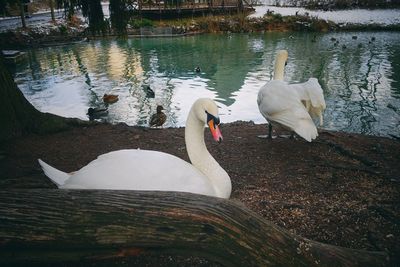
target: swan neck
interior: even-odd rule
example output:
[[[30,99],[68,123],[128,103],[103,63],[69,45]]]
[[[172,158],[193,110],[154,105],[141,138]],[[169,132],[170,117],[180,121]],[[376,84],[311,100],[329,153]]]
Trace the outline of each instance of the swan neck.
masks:
[[[218,163],[212,156],[207,149],[205,144],[204,137],[204,122],[200,121],[196,116],[194,111],[192,109],[188,117],[186,124],[185,133],[185,140],[187,152],[190,160],[193,166],[195,167],[208,178],[210,182],[213,186],[217,197],[229,198],[231,191],[231,181],[229,176],[226,172]]]
[[[276,60],[274,68],[274,80],[282,80],[284,79],[284,75],[285,61],[278,57]]]
[[[206,158],[212,157],[208,151],[205,145],[204,138],[204,124],[197,120],[191,111],[186,122],[185,135],[185,140],[187,152],[190,160],[194,166],[198,168],[197,164],[198,165],[201,157]]]

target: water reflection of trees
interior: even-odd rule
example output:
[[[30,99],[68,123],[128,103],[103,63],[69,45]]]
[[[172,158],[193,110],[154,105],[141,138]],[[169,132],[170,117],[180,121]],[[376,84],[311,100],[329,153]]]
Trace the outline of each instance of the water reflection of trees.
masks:
[[[214,35],[203,35],[201,36],[173,39],[168,38],[164,39],[154,39],[135,41],[136,45],[139,45],[142,53],[144,68],[151,67],[150,62],[151,55],[155,54],[158,61],[158,68],[157,72],[167,77],[176,78],[192,78],[200,75],[202,78],[209,79],[208,86],[209,90],[216,91],[220,98],[229,102],[230,97],[232,93],[240,89],[248,72],[257,56],[254,52],[249,51],[247,38],[242,36]],[[195,73],[194,69],[198,66],[201,68],[201,74]],[[148,71],[154,71],[154,68]]]
[[[191,93],[199,88],[199,84],[191,85],[200,79],[200,89],[213,93],[226,109],[247,109],[252,112],[257,111],[255,102],[242,104],[249,100],[242,98],[251,95],[255,97],[260,87],[273,76],[273,68],[276,51],[280,49],[289,49],[289,57],[285,78],[288,82],[304,82],[310,77],[316,77],[322,85],[328,104],[326,115],[327,128],[377,134],[383,128],[391,128],[380,118],[398,115],[400,92],[399,35],[395,33],[331,33],[327,34],[303,33],[269,33],[265,34],[204,35],[182,38],[111,40],[95,41],[69,46],[33,50],[28,53],[28,67],[19,76],[26,75],[26,71],[30,72],[31,81],[41,81],[41,88],[51,85],[49,79],[75,79],[82,80],[83,88],[88,89],[88,106],[101,104],[101,97],[104,93],[115,91],[124,98],[110,109],[111,120],[126,121],[130,124],[146,124],[151,114],[155,112],[156,104],[162,104],[166,109],[171,126],[178,120],[174,99],[177,93],[177,81],[187,80],[179,90],[187,90]],[[146,85],[150,85],[157,95],[150,100],[143,89]],[[333,36],[341,42],[337,47],[330,39]],[[391,125],[399,124],[398,119],[389,118]],[[202,71],[199,75],[194,70],[197,65]],[[377,37],[374,43],[369,42],[372,36]],[[357,40],[351,39],[354,34],[358,36]],[[342,44],[348,46],[344,50]]]
[[[294,69],[290,70],[288,74],[294,80],[301,82],[312,76],[317,77],[322,84],[328,103],[328,108],[326,112],[328,128],[341,129],[348,131],[370,134],[378,134],[385,123],[381,121],[387,111],[387,105],[392,93],[391,87],[388,79],[392,72],[391,68],[395,65],[398,60],[390,57],[393,52],[392,48],[387,50],[387,43],[395,44],[399,37],[389,33],[343,33],[341,34],[326,34],[317,36],[317,42],[307,42],[305,38],[301,38],[302,41],[291,45],[290,53],[294,56],[296,69],[302,74],[294,73]],[[329,38],[334,37],[339,41],[339,45],[335,45]],[[370,42],[372,36],[376,36],[376,41]],[[355,35],[358,39],[352,39]]]

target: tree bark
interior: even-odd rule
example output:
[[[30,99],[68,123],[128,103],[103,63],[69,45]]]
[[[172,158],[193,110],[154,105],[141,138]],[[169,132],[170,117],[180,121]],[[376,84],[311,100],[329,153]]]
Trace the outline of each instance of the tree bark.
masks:
[[[126,258],[139,253],[161,252],[184,255],[201,256],[221,263],[227,266],[389,266],[388,257],[385,253],[350,249],[320,243],[297,236],[268,222],[239,203],[229,200],[187,193],[169,192],[93,190],[20,189],[16,190],[0,191],[0,266],[48,262],[61,263],[66,261],[93,260],[116,258]]]
[[[22,0],[19,0],[20,15],[22,24],[23,29],[24,28],[26,28],[25,12],[24,11],[24,2],[23,4]]]
[[[41,113],[31,104],[26,99],[15,83],[11,75],[6,68],[1,55],[0,56],[0,137],[0,142],[27,133],[40,133],[38,134],[57,131],[68,128],[70,125],[75,124],[86,123],[75,119],[69,119],[46,113]]]
[[[54,7],[54,0],[49,0],[49,4],[51,13],[51,18],[53,23],[55,22],[55,18]]]

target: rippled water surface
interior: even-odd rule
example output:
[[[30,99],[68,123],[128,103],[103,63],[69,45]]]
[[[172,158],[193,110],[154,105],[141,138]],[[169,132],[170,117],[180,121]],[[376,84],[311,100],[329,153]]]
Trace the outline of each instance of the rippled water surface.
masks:
[[[15,78],[20,88],[31,103],[40,110],[65,116],[87,119],[87,108],[103,106],[102,97],[104,93],[119,94],[119,101],[109,106],[109,113],[101,119],[114,123],[124,122],[130,125],[147,125],[149,118],[155,111],[157,103],[163,105],[168,118],[166,126],[183,126],[190,107],[194,100],[200,97],[212,97],[219,103],[222,123],[243,120],[264,123],[263,117],[259,114],[256,99],[259,88],[272,77],[275,53],[279,49],[288,49],[289,59],[286,69],[285,79],[290,82],[304,82],[310,77],[316,77],[322,85],[327,103],[324,128],[377,135],[400,134],[400,33],[329,33],[325,34],[303,33],[236,34],[230,35],[203,35],[180,38],[135,39],[119,40],[99,40],[65,46],[41,48],[28,51],[27,59],[16,68]],[[144,89],[148,85],[155,91],[155,98],[149,98]],[[200,74],[193,71],[197,65],[201,68]],[[339,44],[335,46],[332,37],[338,40]]]

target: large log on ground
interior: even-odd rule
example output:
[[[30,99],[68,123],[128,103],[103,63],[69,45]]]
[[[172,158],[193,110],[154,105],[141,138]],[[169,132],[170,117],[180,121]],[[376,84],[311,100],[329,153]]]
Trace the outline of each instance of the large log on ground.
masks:
[[[385,253],[350,249],[320,243],[297,236],[272,224],[235,201],[186,193],[164,192],[90,190],[22,189],[18,190],[0,191],[0,266],[33,262],[62,262],[67,260],[98,259],[117,257],[127,257],[151,251],[201,256],[221,263],[228,266],[388,266],[389,260]]]

